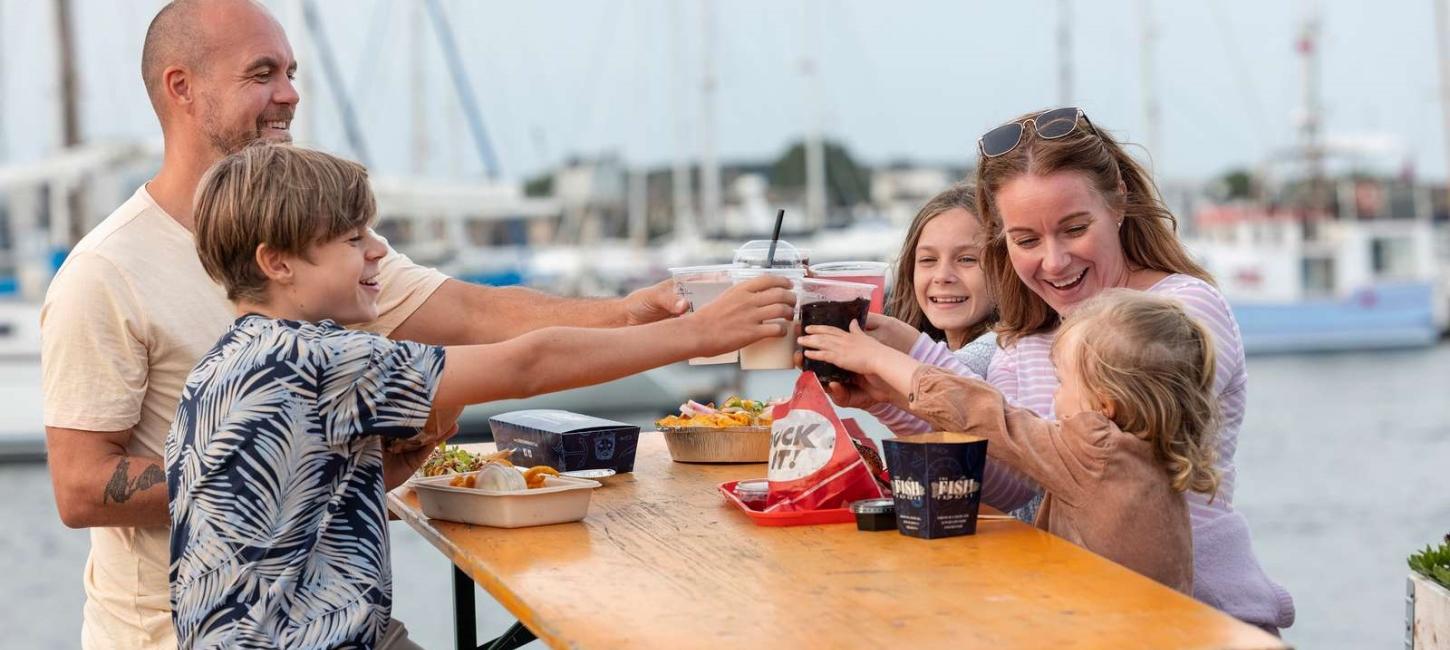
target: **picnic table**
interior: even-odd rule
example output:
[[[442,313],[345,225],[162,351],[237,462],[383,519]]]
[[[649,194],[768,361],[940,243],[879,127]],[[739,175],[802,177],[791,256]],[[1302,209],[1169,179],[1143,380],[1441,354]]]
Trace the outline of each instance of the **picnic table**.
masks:
[[[405,486],[387,495],[389,508],[453,562],[456,639],[459,649],[478,646],[473,616],[475,585],[482,588],[520,621],[496,641],[496,647],[514,647],[536,637],[553,648],[806,647],[1034,648],[1055,647],[1253,649],[1287,648],[1279,639],[1059,538],[1014,520],[980,520],[975,535],[927,541],[889,532],[860,532],[851,524],[761,528],[725,501],[715,488],[724,481],[765,476],[765,464],[714,465],[673,463],[658,432],[641,432],[634,472],[604,479],[583,522],[519,529],[498,529],[429,519],[421,513],[415,493]],[[493,444],[466,445],[471,451],[492,451]]]

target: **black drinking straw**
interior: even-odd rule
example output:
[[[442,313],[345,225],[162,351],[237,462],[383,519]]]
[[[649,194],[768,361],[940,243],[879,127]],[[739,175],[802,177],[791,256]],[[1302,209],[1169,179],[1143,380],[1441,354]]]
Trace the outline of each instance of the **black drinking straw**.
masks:
[[[774,257],[783,221],[784,209],[779,209],[775,223],[774,230],[768,252],[766,268],[773,268]]]

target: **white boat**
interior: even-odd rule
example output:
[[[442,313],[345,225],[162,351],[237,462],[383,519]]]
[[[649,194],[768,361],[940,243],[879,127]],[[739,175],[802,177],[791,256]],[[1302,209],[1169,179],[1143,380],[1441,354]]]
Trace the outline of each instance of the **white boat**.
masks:
[[[1215,206],[1198,212],[1194,219],[1194,235],[1188,246],[1216,279],[1237,317],[1247,353],[1266,353],[1424,347],[1435,344],[1447,327],[1447,280],[1439,249],[1443,236],[1422,208],[1367,216],[1357,211],[1355,200],[1341,200],[1339,215],[1297,210],[1277,210],[1245,203]]]

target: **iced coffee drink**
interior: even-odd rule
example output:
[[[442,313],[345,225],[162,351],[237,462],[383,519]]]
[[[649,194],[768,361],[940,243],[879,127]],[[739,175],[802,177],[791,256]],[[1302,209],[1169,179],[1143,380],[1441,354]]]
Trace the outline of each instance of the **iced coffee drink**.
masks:
[[[782,319],[767,322],[782,324],[782,335],[763,339],[740,349],[740,367],[745,370],[794,369],[794,355],[797,349],[796,338],[789,322]],[[790,278],[797,287],[804,276],[804,269],[796,268],[788,269],[743,268],[731,270],[731,276],[735,282],[741,282],[763,275],[773,275]]]

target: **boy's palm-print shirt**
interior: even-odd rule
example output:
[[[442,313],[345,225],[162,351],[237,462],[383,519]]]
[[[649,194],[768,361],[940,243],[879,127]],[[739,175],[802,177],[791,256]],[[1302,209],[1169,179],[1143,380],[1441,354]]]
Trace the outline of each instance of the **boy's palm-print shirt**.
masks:
[[[172,613],[180,647],[272,648],[373,647],[390,619],[391,587],[380,438],[413,436],[424,425],[444,363],[444,349],[344,329],[333,322],[305,323],[249,315],[239,318],[189,375],[165,449],[171,522],[170,575]]]

